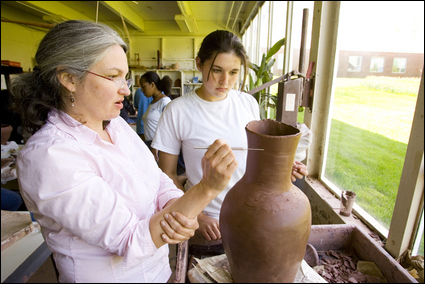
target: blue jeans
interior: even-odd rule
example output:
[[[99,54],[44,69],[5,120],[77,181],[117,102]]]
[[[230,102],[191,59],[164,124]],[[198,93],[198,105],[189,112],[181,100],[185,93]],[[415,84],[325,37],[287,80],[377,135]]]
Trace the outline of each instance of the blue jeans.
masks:
[[[23,201],[20,195],[12,190],[1,188],[1,210],[14,211],[16,211],[21,205]]]

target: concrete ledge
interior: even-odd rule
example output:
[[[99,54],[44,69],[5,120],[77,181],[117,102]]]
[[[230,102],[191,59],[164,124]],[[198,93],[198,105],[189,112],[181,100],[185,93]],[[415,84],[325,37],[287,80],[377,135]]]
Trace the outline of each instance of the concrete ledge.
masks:
[[[312,221],[313,225],[334,224],[343,224],[354,225],[360,229],[366,234],[370,236],[379,243],[382,248],[384,244],[382,236],[376,231],[373,228],[369,227],[357,216],[354,210],[350,217],[343,216],[339,214],[340,206],[340,197],[336,196],[323,185],[318,179],[311,177],[305,177],[304,179],[295,181],[295,185],[301,189],[306,195],[310,201],[312,212]]]

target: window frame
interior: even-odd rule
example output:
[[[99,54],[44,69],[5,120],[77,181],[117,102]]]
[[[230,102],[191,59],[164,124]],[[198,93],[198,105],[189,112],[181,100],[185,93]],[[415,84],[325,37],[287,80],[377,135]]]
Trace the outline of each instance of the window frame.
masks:
[[[407,58],[403,57],[394,57],[393,60],[392,69],[392,73],[395,74],[402,74],[406,73]],[[399,59],[404,59],[404,71],[400,71],[395,72],[394,69],[394,65],[396,61],[397,60],[401,60]],[[400,70],[401,68],[397,66],[398,69]]]
[[[310,188],[321,196],[320,190],[324,187],[336,196],[341,196],[336,187],[324,179],[325,160],[331,123],[330,116],[336,76],[338,67],[337,40],[341,1],[314,1],[310,56],[310,61],[315,63],[312,74],[314,81],[314,97],[311,108],[306,107],[304,122],[314,135],[307,153],[306,163],[309,174],[307,178],[297,181],[297,185],[301,188]],[[360,218],[363,223],[386,240],[385,248],[395,258],[399,256],[407,249],[413,247],[423,208],[424,192],[424,164],[423,160],[424,154],[424,75],[423,70],[416,107],[401,178],[393,214],[389,230],[387,230],[366,212],[355,204],[353,210]],[[291,25],[293,10],[293,1],[287,1],[286,31],[284,74],[289,71],[289,60],[291,56]],[[246,30],[251,33],[251,39],[255,44],[255,33],[258,37],[259,26],[254,30],[252,25]],[[252,43],[244,42],[249,48]],[[258,46],[254,54],[258,56]],[[315,188],[316,180],[319,184]],[[254,57],[252,62],[256,62]]]
[[[385,57],[379,56],[373,56],[370,58],[370,62],[369,71],[371,73],[382,73],[384,72],[385,64]],[[372,66],[372,65],[376,59],[377,59],[381,60],[382,58],[382,71],[379,70],[379,66],[380,67],[378,64],[378,70],[376,71],[371,70]]]
[[[308,160],[307,168],[310,175],[317,177],[320,182],[332,192],[332,185],[323,179],[324,171],[324,162],[327,152],[327,145],[330,129],[330,110],[332,103],[332,97],[337,70],[337,56],[336,51],[340,5],[340,1],[316,1],[314,10],[312,42],[310,56],[310,60],[316,63],[313,72],[316,78],[312,110],[305,112],[304,123],[313,131],[313,140],[308,152],[307,160]],[[388,233],[382,230],[369,218],[362,211],[363,220],[366,224],[381,232],[387,240],[385,247],[395,258],[399,256],[408,248],[412,247],[415,237],[418,223],[423,206],[424,181],[423,172],[424,140],[423,131],[424,123],[422,118],[424,114],[423,89],[424,74],[422,70],[422,77],[407,151],[391,223]],[[418,152],[422,157],[418,157]]]
[[[362,70],[362,65],[363,57],[359,55],[350,55],[348,59],[349,65],[350,66],[350,58],[354,58],[355,57],[359,59],[358,62],[359,60],[359,62],[355,69],[350,69],[350,67],[347,70],[347,72],[361,72]]]

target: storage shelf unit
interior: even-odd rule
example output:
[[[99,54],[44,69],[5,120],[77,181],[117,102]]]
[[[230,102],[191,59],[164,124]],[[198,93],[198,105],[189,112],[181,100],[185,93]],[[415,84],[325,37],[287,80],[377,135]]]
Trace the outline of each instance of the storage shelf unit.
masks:
[[[193,83],[193,77],[198,77],[200,80],[201,72],[194,69],[187,70],[157,69],[143,69],[137,66],[130,66],[131,73],[132,79],[134,83],[133,92],[133,96],[138,88],[140,88],[137,81],[136,83],[136,77],[137,75],[141,76],[145,73],[150,71],[154,71],[158,74],[161,79],[167,74],[173,81],[173,85],[172,90],[173,97],[182,96],[191,91],[197,86],[199,86],[203,83]],[[174,83],[177,79],[180,79],[180,83],[179,86],[175,86]]]
[[[133,38],[130,44],[129,61],[129,68],[131,72],[131,77],[137,86],[136,76],[140,76],[149,71],[155,71],[161,78],[167,74],[173,80],[173,86],[172,91],[173,97],[181,96],[201,85],[198,83],[193,83],[193,78],[196,77],[201,81],[201,72],[196,69],[196,63],[195,61],[196,53],[204,37],[140,37]],[[180,69],[158,69],[158,63],[165,68],[172,68],[172,65],[178,63]],[[180,79],[180,83],[177,87],[174,84],[177,79]],[[133,87],[133,96],[138,87]],[[158,56],[161,59],[158,61]]]

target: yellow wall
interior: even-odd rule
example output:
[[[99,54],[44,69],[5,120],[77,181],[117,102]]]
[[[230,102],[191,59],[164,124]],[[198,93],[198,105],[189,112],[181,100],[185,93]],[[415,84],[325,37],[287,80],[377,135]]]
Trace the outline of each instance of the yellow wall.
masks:
[[[129,61],[129,65],[137,65],[135,53],[139,53],[139,58],[143,60],[139,63],[149,68],[156,65],[157,50],[162,50],[163,66],[170,66],[174,63],[180,63],[180,69],[195,69],[194,60],[204,37],[176,36],[163,36],[159,35],[155,36],[151,35],[147,36],[137,35],[130,38],[130,47],[128,55]],[[36,63],[34,58],[39,42],[50,29],[15,23],[1,22],[1,59],[20,62],[24,71],[32,70]],[[39,18],[2,4],[1,7],[1,14],[3,18],[27,22],[40,22]],[[191,61],[181,59],[192,59]],[[122,30],[118,32],[122,35]]]
[[[24,71],[28,71],[29,67],[32,70],[35,65],[34,57],[39,43],[46,33],[47,33],[48,29],[35,27],[27,25],[4,22],[1,22],[1,60],[7,60],[20,62]],[[22,13],[12,8],[2,4],[1,7],[1,16],[7,18],[12,18],[20,21],[31,22],[36,22],[36,19],[30,15],[22,15]]]

